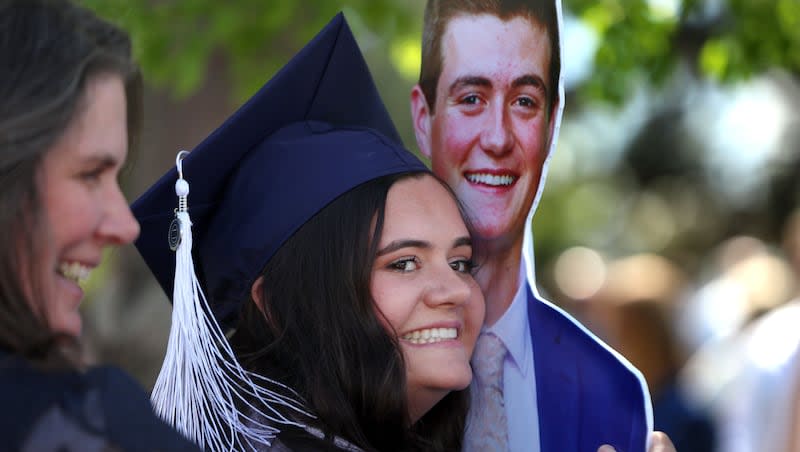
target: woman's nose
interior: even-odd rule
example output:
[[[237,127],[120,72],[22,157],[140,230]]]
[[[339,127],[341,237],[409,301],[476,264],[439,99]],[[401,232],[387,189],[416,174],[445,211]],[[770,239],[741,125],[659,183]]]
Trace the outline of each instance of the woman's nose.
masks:
[[[107,244],[116,245],[122,245],[132,243],[138,236],[140,231],[140,227],[138,222],[133,215],[126,200],[119,187],[116,187],[105,202],[106,204],[103,218],[99,227],[98,233]]]
[[[469,300],[471,292],[471,288],[464,274],[452,269],[448,263],[432,274],[428,289],[426,290],[425,303],[432,307],[446,305],[458,306],[463,304]]]

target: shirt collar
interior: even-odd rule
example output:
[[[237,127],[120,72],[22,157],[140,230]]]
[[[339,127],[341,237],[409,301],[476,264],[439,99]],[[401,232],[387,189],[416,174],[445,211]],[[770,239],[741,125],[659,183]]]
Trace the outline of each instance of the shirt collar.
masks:
[[[531,346],[531,336],[529,332],[528,317],[527,288],[526,266],[524,260],[521,260],[518,288],[511,305],[495,324],[485,329],[486,332],[491,332],[501,339],[508,351],[509,357],[524,376],[529,366],[528,360],[532,359]]]

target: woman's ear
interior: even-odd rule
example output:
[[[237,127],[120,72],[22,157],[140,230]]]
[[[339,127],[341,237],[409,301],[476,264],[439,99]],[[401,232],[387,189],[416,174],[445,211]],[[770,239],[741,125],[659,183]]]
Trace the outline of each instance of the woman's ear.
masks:
[[[272,332],[276,336],[280,335],[280,330],[277,325],[273,322],[274,318],[271,310],[268,306],[266,290],[264,283],[264,276],[259,276],[252,285],[250,293],[252,302],[260,312],[267,326]]]
[[[251,299],[262,314],[266,317],[268,317],[265,311],[264,306],[264,292],[263,288],[264,280],[263,276],[259,276],[254,282],[251,287]]]

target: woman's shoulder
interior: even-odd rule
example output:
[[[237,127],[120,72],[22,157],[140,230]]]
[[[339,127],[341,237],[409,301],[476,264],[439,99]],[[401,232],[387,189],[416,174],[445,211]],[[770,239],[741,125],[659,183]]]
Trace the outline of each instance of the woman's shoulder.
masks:
[[[122,450],[197,450],[197,448],[174,431],[154,414],[146,393],[132,378],[120,370],[112,367],[103,367],[92,369],[85,373],[72,370],[43,370],[32,366],[22,359],[6,355],[0,358],[0,431],[11,450],[101,450],[110,447]]]

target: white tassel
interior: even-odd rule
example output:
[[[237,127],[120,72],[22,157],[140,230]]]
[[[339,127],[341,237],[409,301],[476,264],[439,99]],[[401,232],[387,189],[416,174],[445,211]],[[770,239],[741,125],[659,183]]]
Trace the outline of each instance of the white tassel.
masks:
[[[188,153],[181,150],[176,160],[179,176],[176,186],[176,193],[179,198],[179,207],[176,211],[176,221],[170,229],[171,246],[176,247],[176,265],[173,298],[172,324],[165,359],[151,396],[152,403],[157,413],[181,433],[204,449],[214,451],[255,449],[256,444],[269,445],[279,432],[279,425],[294,425],[304,429],[304,425],[288,418],[274,408],[282,406],[284,412],[294,411],[300,415],[313,418],[304,408],[298,397],[291,397],[266,388],[271,386],[280,388],[285,393],[297,394],[284,385],[248,371],[241,367],[212,312],[195,274],[191,250],[192,246],[191,222],[187,208],[188,184],[183,178],[181,160]]]

